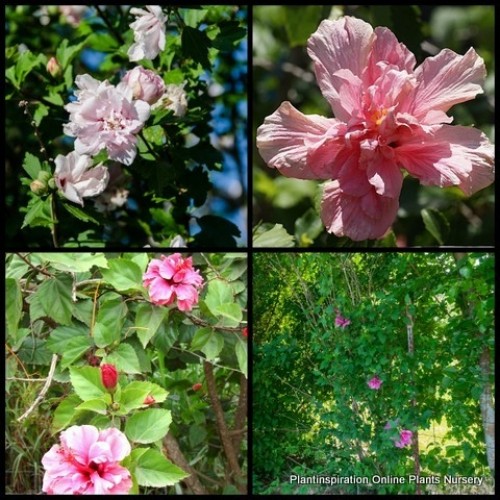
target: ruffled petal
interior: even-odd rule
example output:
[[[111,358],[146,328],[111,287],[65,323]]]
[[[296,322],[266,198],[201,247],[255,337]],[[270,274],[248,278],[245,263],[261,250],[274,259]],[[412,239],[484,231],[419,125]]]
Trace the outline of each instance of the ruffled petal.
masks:
[[[284,176],[302,179],[318,179],[317,175],[312,171],[308,163],[308,154],[317,145],[321,144],[329,128],[337,124],[336,120],[326,118],[316,115],[305,115],[300,112],[289,102],[283,102],[276,111],[265,119],[264,124],[257,129],[257,147],[261,156],[270,167],[277,168]]]

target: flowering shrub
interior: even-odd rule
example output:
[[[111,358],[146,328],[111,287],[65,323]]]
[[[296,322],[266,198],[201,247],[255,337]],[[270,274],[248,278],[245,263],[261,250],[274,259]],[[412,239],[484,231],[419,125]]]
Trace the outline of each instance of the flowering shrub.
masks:
[[[7,467],[11,471],[18,462],[26,472],[41,462],[44,469],[43,492],[59,494],[124,493],[155,492],[159,494],[178,492],[203,494],[246,491],[247,341],[239,335],[246,324],[246,253],[171,255],[80,253],[20,253],[7,255],[6,295],[9,299],[6,314],[7,376],[15,380],[6,387],[9,394],[8,426],[18,442],[36,436],[37,444],[29,444],[30,456],[18,458],[12,445]],[[157,262],[158,279],[166,280],[158,287],[168,305],[151,303],[153,284],[148,292],[142,280]],[[38,491],[42,489],[41,479],[34,470],[27,476],[36,482],[22,489],[19,474],[9,474],[10,491]],[[217,452],[209,451],[208,443],[217,443]],[[206,385],[203,399],[195,392]],[[218,473],[215,463],[224,465]]]
[[[273,197],[292,212],[293,201],[314,196],[312,180],[323,180],[320,214],[321,222],[312,211],[288,225],[305,238],[296,242],[302,246],[309,246],[323,231],[356,242],[388,238],[380,245],[405,245],[407,238],[403,237],[397,242],[390,231],[394,225],[396,235],[400,223],[396,214],[405,217],[408,211],[407,204],[400,211],[400,199],[406,198],[403,180],[415,190],[414,176],[423,185],[451,189],[437,196],[449,198],[448,191],[463,199],[474,195],[492,184],[494,177],[494,147],[484,132],[476,128],[450,124],[454,118],[448,113],[453,106],[473,99],[484,92],[486,73],[485,62],[472,47],[463,55],[446,48],[418,63],[415,55],[382,22],[377,28],[354,16],[340,16],[338,10],[331,15],[339,19],[318,21],[319,26],[309,19],[308,26],[313,27],[307,41],[307,53],[312,61],[315,79],[335,118],[313,113],[319,106],[308,94],[310,75],[305,69],[300,82],[269,95],[288,95],[300,104],[306,102],[304,114],[287,100],[260,122],[256,132],[256,145],[265,164],[288,178],[301,179],[303,184],[279,178],[274,181],[277,193],[289,189],[288,196],[278,195],[261,178],[257,184],[269,198]],[[431,199],[426,207],[422,202],[421,219],[431,235],[442,245],[450,228],[438,205]],[[300,25],[292,7],[283,9],[287,23]],[[267,238],[284,243],[283,228],[275,227]],[[299,35],[288,32],[289,39],[298,45],[309,28],[302,28]],[[373,6],[373,19],[391,21],[391,16],[378,16],[379,8]],[[321,243],[342,244],[325,234]],[[319,16],[322,9],[310,7],[310,17]],[[262,235],[262,230],[256,227],[256,242]],[[290,86],[292,78],[280,78]],[[287,63],[295,68],[297,60]],[[455,118],[461,114],[454,108]],[[476,108],[485,109],[478,102]],[[369,18],[364,9],[358,8]]]
[[[32,244],[60,246],[123,244],[138,246],[170,246],[182,240],[183,245],[236,246],[243,224],[245,161],[239,150],[244,132],[243,112],[245,97],[244,77],[246,70],[246,8],[234,6],[215,6],[204,8],[161,6],[6,6],[6,98],[9,111],[6,125],[9,199],[7,203],[12,216],[8,239],[15,244],[21,237]],[[225,186],[237,178],[236,193],[229,193]],[[112,179],[110,172],[118,163],[123,174]],[[222,121],[226,114],[233,116],[229,122]]]

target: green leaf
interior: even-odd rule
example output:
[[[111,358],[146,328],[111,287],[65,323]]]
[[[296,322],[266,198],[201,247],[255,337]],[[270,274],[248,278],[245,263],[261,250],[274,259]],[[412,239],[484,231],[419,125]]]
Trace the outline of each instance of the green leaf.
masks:
[[[137,464],[135,470],[135,474],[138,484],[142,486],[159,487],[163,487],[173,485],[190,475],[165,458],[158,450],[152,449],[147,449],[137,460]]]
[[[314,240],[321,234],[324,228],[323,222],[315,209],[311,207],[299,218],[295,221],[295,237],[301,247],[307,247],[313,244]]]
[[[84,401],[88,401],[94,399],[99,399],[104,397],[108,394],[101,381],[99,368],[93,367],[70,367],[70,379],[76,394]]]
[[[230,52],[234,50],[242,39],[247,35],[247,30],[236,21],[224,21],[218,24],[220,31],[212,42],[212,46],[221,51]]]
[[[235,347],[235,351],[238,362],[239,367],[242,373],[248,378],[248,360],[247,347],[247,343],[241,339],[238,339]]]
[[[27,206],[27,211],[21,229],[27,226],[32,227],[42,226],[43,227],[52,227],[53,223],[51,211],[51,196],[49,196],[44,199],[37,197],[32,197]]]
[[[92,399],[83,402],[76,407],[77,410],[86,410],[101,414],[106,416],[107,410],[107,404],[106,400],[102,399]]]
[[[33,114],[33,119],[35,122],[37,126],[39,126],[44,117],[48,116],[49,114],[49,109],[46,105],[42,103],[38,103],[36,106],[36,110]]]
[[[81,399],[75,394],[71,394],[59,404],[54,413],[54,416],[52,422],[52,434],[56,434],[71,424],[77,412],[76,407],[80,402],[81,404]]]
[[[192,342],[192,348],[200,350],[205,354],[208,360],[212,360],[219,355],[224,346],[224,339],[222,335],[211,328],[203,328],[198,330],[194,336]]]
[[[16,338],[19,322],[22,316],[22,308],[23,302],[22,293],[19,281],[11,278],[6,279],[6,319],[7,335],[13,340]]]
[[[36,294],[41,305],[44,310],[46,315],[50,317],[55,321],[64,325],[68,325],[71,321],[73,305],[71,295],[72,279],[66,275],[59,278],[50,278],[44,281],[40,286]]]
[[[197,330],[191,342],[191,348],[197,350],[201,349],[206,343],[214,332],[214,328],[206,327]]]
[[[100,306],[93,332],[95,342],[97,346],[102,348],[110,345],[115,342],[119,341],[121,337],[121,332],[127,312],[127,305],[120,299],[112,299],[105,302]]]
[[[146,270],[147,266],[149,262],[149,258],[147,253],[140,253],[136,254],[132,254],[130,258],[130,260],[139,266],[141,272],[144,273]]]
[[[141,373],[140,369],[139,362],[137,355],[133,347],[125,343],[121,343],[112,353],[107,356],[106,362],[114,364],[117,368],[117,369],[126,373],[135,374]]]
[[[102,271],[103,279],[113,286],[117,291],[143,290],[142,281],[142,273],[140,267],[135,263],[127,259],[121,258],[111,259],[108,261],[109,269]]]
[[[222,304],[217,307],[217,315],[223,318],[221,322],[220,321],[220,326],[231,327],[235,327],[239,325],[243,318],[242,311],[241,307],[236,303],[228,303]]]
[[[17,352],[18,357],[23,363],[47,366],[50,364],[52,355],[46,347],[46,340],[30,336],[25,338]]]
[[[39,158],[35,156],[28,152],[25,155],[22,167],[33,180],[37,179],[39,173],[41,169],[41,164]]]
[[[193,244],[196,246],[214,246],[237,247],[235,237],[239,237],[241,233],[237,226],[231,222],[221,217],[211,215],[207,215],[197,219],[197,224],[201,227],[201,231],[195,235]]]
[[[152,443],[164,437],[167,433],[170,425],[172,421],[171,412],[167,410],[159,409],[150,409],[136,413],[127,419],[125,429],[125,433],[130,440],[137,443]]]
[[[288,38],[292,47],[305,44],[310,36],[317,28],[320,22],[322,15],[322,6],[285,6],[285,26]]]
[[[68,46],[68,39],[63,39],[58,48],[56,52],[56,58],[61,68],[65,69],[68,64],[72,61],[87,42],[87,38],[80,43],[75,45]]]
[[[449,224],[447,220],[443,214],[437,210],[433,209],[422,209],[421,214],[426,228],[429,233],[437,240],[440,245],[444,245],[449,233]]]
[[[62,355],[66,348],[67,343],[73,338],[81,337],[85,338],[85,337],[89,338],[88,329],[81,325],[72,324],[68,326],[61,326],[56,328],[51,332],[47,341],[47,347],[51,352]]]
[[[63,202],[62,205],[65,210],[73,216],[80,220],[84,222],[90,222],[95,224],[99,224],[99,222],[94,218],[76,206],[66,202]]]
[[[158,403],[165,401],[168,394],[163,388],[156,384],[149,382],[134,381],[128,384],[122,391],[120,402],[121,406],[120,414],[125,414],[133,410],[144,406],[144,401],[148,395],[151,395],[155,400]]]
[[[149,304],[140,304],[137,309],[135,325],[137,329],[136,333],[144,349],[146,346],[157,331],[162,322],[164,321],[168,314],[168,308],[164,307],[159,307]]]
[[[293,236],[289,235],[281,224],[275,224],[273,228],[267,229],[267,225],[263,225],[256,229],[254,233],[253,242],[253,247],[295,247]]]
[[[47,59],[45,55],[39,53],[36,57],[31,51],[27,50],[20,54],[16,64],[15,71],[15,81],[18,87],[21,86],[26,76],[36,67],[47,63]]]
[[[103,253],[66,253],[39,253],[38,255],[41,259],[50,263],[52,267],[60,271],[67,272],[86,272],[91,270],[95,266],[103,268],[107,268],[108,266],[106,258]]]
[[[223,304],[228,303],[232,303],[234,300],[231,286],[226,282],[219,279],[214,279],[209,282],[207,292],[205,299],[206,304],[215,316],[217,313],[217,308]]]
[[[211,65],[208,56],[208,50],[211,44],[210,40],[205,33],[186,25],[182,31],[181,38],[182,50],[185,57],[190,57],[196,62],[201,64],[206,69],[211,69]]]

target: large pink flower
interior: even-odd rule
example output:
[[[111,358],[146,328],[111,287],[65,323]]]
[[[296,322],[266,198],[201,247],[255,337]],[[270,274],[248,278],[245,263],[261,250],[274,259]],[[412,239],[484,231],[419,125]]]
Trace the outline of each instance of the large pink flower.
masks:
[[[203,280],[198,271],[193,268],[191,257],[185,259],[178,253],[168,256],[161,256],[161,259],[153,259],[149,264],[146,272],[143,276],[143,282],[144,286],[149,288],[150,301],[158,305],[170,305],[176,300],[179,311],[191,311],[194,305],[198,303],[198,290],[203,284]]]
[[[73,426],[62,432],[60,438],[61,445],[56,444],[42,457],[42,462],[45,472],[43,483],[43,491],[49,494],[127,494],[132,486],[132,482],[129,471],[118,463],[131,453],[131,446],[124,434],[114,427],[100,431],[96,427],[89,425]]]
[[[336,21],[324,20],[308,41],[308,53],[313,60],[317,81],[336,118],[326,118],[316,115],[304,115],[287,102],[282,103],[278,110],[267,118],[257,131],[257,144],[260,154],[267,163],[288,177],[329,180],[324,187],[321,211],[322,219],[328,231],[357,241],[382,237],[396,218],[403,178],[402,168],[419,179],[423,185],[457,186],[468,196],[493,183],[494,148],[483,133],[474,128],[448,125],[452,120],[446,113],[454,104],[473,99],[479,93],[486,73],[483,61],[472,48],[463,56],[445,49],[416,68],[415,56],[387,28],[379,27],[374,30],[369,24],[351,16]]]
[[[406,446],[411,445],[412,435],[413,437],[413,432],[409,430],[402,430],[400,433],[400,439],[394,443],[396,447],[401,448],[405,447]]]
[[[162,11],[160,6],[147,5],[146,9],[136,8],[135,7],[130,10],[131,14],[136,15],[136,20],[129,26],[133,29],[135,43],[131,45],[128,51],[129,61],[138,61],[142,59],[147,59],[152,60],[165,48],[166,36],[166,31],[165,24],[167,20],[167,16]]]
[[[80,90],[75,92],[79,100],[68,104],[64,108],[70,112],[70,122],[64,126],[64,132],[68,135],[77,137],[75,144],[75,150],[81,154],[95,155],[103,149],[107,150],[110,159],[129,165],[134,161],[136,154],[136,135],[142,128],[150,113],[150,105],[142,100],[133,100],[133,90],[123,82],[116,87],[106,81],[101,82],[88,75],[78,75],[74,81]]]

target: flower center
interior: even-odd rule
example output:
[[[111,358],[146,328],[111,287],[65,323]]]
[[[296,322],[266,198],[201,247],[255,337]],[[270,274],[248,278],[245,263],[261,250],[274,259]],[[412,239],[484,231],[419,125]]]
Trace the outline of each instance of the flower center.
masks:
[[[370,119],[379,127],[384,120],[388,112],[389,111],[385,108],[381,108],[376,110],[370,115]]]

